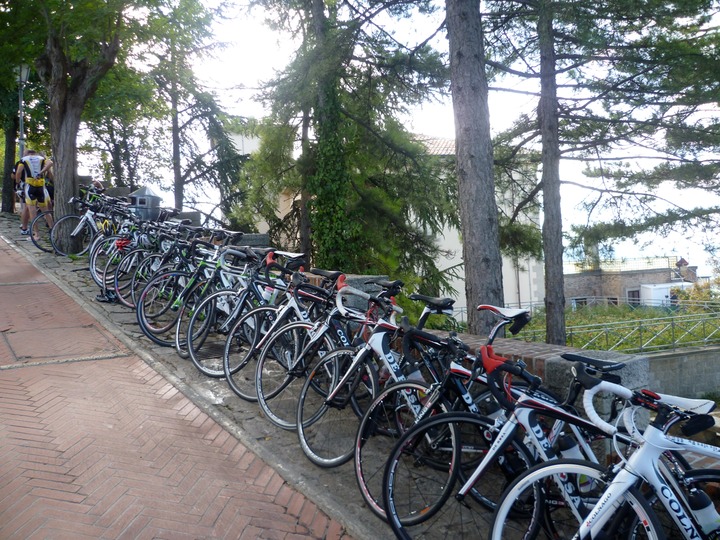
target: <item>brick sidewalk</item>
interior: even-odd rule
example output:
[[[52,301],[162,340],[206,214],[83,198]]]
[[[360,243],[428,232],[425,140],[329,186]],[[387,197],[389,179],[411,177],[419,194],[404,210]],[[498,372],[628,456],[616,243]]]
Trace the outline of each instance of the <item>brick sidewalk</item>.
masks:
[[[67,538],[348,538],[343,525],[324,514],[316,504],[290,486],[278,473],[172,385],[28,261],[20,249],[0,237],[0,539]]]

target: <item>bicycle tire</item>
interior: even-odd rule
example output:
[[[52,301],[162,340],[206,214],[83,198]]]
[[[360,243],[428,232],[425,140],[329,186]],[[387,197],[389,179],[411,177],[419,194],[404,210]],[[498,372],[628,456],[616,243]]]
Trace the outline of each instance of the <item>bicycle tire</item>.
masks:
[[[115,276],[116,270],[119,265],[128,254],[128,253],[134,249],[130,246],[123,247],[117,247],[114,252],[106,254],[106,261],[101,274],[99,275],[106,290],[115,292]]]
[[[106,275],[106,271],[109,265],[113,267],[118,264],[122,257],[121,252],[116,242],[123,237],[114,234],[113,236],[101,237],[98,241],[94,242],[89,251],[89,267],[91,276],[95,282],[103,291],[112,288],[112,281],[107,281],[112,277],[113,271]]]
[[[237,320],[250,310],[250,305],[242,291],[229,289],[215,292],[205,298],[194,311],[188,323],[186,347],[188,351],[189,357],[197,369],[206,376],[214,378],[221,378],[225,376],[223,362],[226,342],[232,328]]]
[[[53,213],[52,211],[45,211],[37,214],[30,224],[29,229],[30,230],[29,237],[33,244],[39,249],[44,252],[51,253],[55,253],[50,236],[52,227],[47,223],[46,216],[50,216],[52,219]]]
[[[163,270],[170,271],[173,269],[163,267],[164,256],[161,254],[154,253],[149,255],[142,261],[141,261],[133,274],[130,287],[130,298],[133,306],[137,306],[137,301],[142,291],[147,284],[158,272]]]
[[[255,380],[258,402],[261,410],[270,422],[285,430],[296,430],[298,397],[307,376],[320,359],[336,347],[326,334],[313,346],[305,352],[306,347],[312,338],[310,331],[313,327],[312,323],[298,321],[283,325],[268,339],[258,357],[255,374]]]
[[[260,352],[257,347],[262,338],[273,324],[277,313],[277,306],[261,306],[248,312],[237,321],[227,337],[223,354],[223,370],[226,381],[233,392],[242,399],[253,402],[257,401],[257,391],[255,385],[255,378],[256,362]]]
[[[489,530],[489,540],[502,540],[510,538],[535,538],[543,529],[546,534],[555,534],[557,539],[571,538],[579,532],[580,520],[569,510],[557,482],[567,486],[573,500],[580,505],[580,513],[584,516],[588,515],[603,492],[607,482],[605,477],[606,469],[586,460],[561,459],[538,464],[517,478],[505,491],[493,515]],[[627,521],[632,530],[605,531],[609,538],[662,540],[666,538],[658,519],[645,497],[633,486],[624,497],[628,505],[623,505],[623,509],[638,517]],[[611,525],[624,525],[612,519]]]
[[[139,265],[150,253],[144,248],[137,248],[127,253],[115,268],[113,276],[113,289],[119,302],[123,305],[130,308],[135,308],[136,306],[132,296],[132,283],[134,275]]]
[[[415,417],[410,406],[411,400],[422,404],[430,387],[429,383],[417,381],[406,381],[399,383],[391,384],[380,392],[363,416],[357,430],[354,451],[354,465],[356,480],[362,496],[370,510],[381,519],[386,519],[382,496],[383,490],[383,474],[390,454],[400,436],[416,422]],[[449,405],[443,400],[436,403],[430,413],[448,412]]]
[[[74,235],[71,234],[77,229],[82,217],[74,215],[66,215],[56,221],[50,232],[51,243],[54,250],[58,255],[65,256],[81,256],[85,254],[89,248],[95,236],[95,234],[87,223],[84,223],[81,229]]]
[[[298,398],[296,426],[301,448],[310,461],[323,468],[330,468],[340,466],[353,458],[355,441],[360,420],[379,392],[379,385],[377,372],[372,363],[361,360],[353,369],[350,378],[330,404],[326,399],[330,392],[336,390],[341,378],[345,376],[347,369],[357,354],[356,349],[337,349],[326,355],[307,377]]]
[[[181,313],[175,325],[173,343],[177,354],[184,359],[188,359],[190,354],[187,348],[187,340],[189,324],[190,319],[203,299],[216,291],[216,287],[220,285],[217,281],[202,279],[199,283],[195,284],[186,296]]]
[[[466,412],[453,412],[438,415],[421,421],[402,435],[390,454],[383,478],[383,499],[387,520],[398,538],[444,538],[475,537],[488,526],[492,514],[485,505],[474,502],[474,497],[466,497],[462,500],[453,497],[462,469],[469,473],[487,453],[496,433],[495,422],[489,418]],[[532,455],[519,438],[511,438],[502,452],[488,463],[485,471],[478,479],[474,486],[475,491],[482,493],[487,500],[498,502],[505,487],[534,463]],[[463,529],[470,526],[472,533]]]
[[[182,294],[191,278],[191,274],[184,272],[167,272],[154,277],[146,286],[141,294],[136,307],[136,315],[139,326],[145,335],[155,343],[162,346],[173,346],[175,337],[174,329],[183,308],[184,302],[179,306],[176,305],[180,294]]]

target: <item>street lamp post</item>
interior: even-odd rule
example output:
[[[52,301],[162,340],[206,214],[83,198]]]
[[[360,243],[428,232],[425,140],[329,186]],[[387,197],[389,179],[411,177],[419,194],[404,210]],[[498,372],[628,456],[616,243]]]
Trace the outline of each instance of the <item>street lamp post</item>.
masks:
[[[17,77],[17,81],[19,85],[19,136],[18,140],[19,148],[19,155],[22,159],[25,148],[24,123],[24,95],[23,97],[24,87],[29,77],[30,65],[22,64],[16,69]]]

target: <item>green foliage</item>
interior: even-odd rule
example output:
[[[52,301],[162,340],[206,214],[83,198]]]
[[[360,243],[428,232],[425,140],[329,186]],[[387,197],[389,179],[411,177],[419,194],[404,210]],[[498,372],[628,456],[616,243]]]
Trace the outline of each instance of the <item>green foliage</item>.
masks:
[[[316,250],[315,265],[324,268],[345,268],[349,271],[356,271],[347,263],[353,252],[352,240],[361,233],[359,225],[346,210],[349,203],[349,181],[345,156],[345,149],[341,136],[341,127],[340,106],[337,94],[337,85],[331,81],[326,87],[319,90],[321,94],[316,113],[319,118],[316,126],[317,132],[317,140],[315,150],[315,171],[308,179],[306,187],[313,197],[309,207],[312,217],[312,238]]]
[[[274,242],[310,250],[316,265],[367,274],[383,274],[404,279],[409,286],[431,294],[447,289],[447,275],[442,269],[442,255],[434,239],[445,224],[457,224],[455,179],[447,162],[427,156],[424,146],[403,128],[397,119],[410,105],[428,98],[447,84],[447,71],[441,56],[421,41],[411,47],[392,36],[391,31],[360,15],[366,8],[339,11],[325,3],[323,12],[290,2],[264,2],[277,24],[287,28],[297,23],[304,38],[288,67],[268,87],[264,95],[272,103],[273,119],[259,127],[261,148],[248,165],[250,183],[248,194],[249,211],[257,210],[271,226]],[[430,11],[428,5],[379,3],[374,6],[374,17],[384,17],[386,12],[397,18]],[[291,204],[282,221],[277,218],[278,198]],[[300,156],[292,156],[295,148],[300,148]]]
[[[124,62],[113,67],[101,82],[95,95],[88,103],[83,113],[83,119],[92,136],[89,142],[79,148],[81,153],[95,157],[100,154],[101,169],[97,174],[106,186],[126,186],[133,190],[146,183],[148,171],[152,177],[157,176],[165,155],[162,143],[166,140],[160,122],[169,114],[166,105],[157,98],[157,90],[153,80],[145,74],[134,69]],[[137,103],[142,103],[143,107],[136,107]]]
[[[700,396],[703,399],[709,399],[715,402],[717,404],[716,405],[720,406],[720,392],[709,392],[711,393],[707,393]]]
[[[248,224],[263,221],[269,225],[272,236],[277,245],[287,246],[291,249],[298,247],[288,240],[296,231],[291,224],[298,221],[296,212],[292,210],[286,214],[286,223],[278,218],[280,201],[295,201],[300,195],[301,179],[297,169],[302,166],[293,158],[293,148],[296,134],[293,126],[276,124],[269,120],[260,122],[250,121],[237,131],[247,136],[258,138],[260,142],[260,147],[246,164],[245,169],[246,176],[241,187],[245,192],[244,204],[233,206],[232,218]]]

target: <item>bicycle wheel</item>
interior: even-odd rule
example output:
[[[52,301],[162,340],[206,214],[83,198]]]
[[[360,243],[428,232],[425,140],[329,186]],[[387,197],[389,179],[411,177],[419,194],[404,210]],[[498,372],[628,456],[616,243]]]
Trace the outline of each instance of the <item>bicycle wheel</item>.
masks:
[[[137,305],[137,301],[142,291],[147,284],[163,267],[164,256],[160,254],[151,254],[139,263],[131,279],[130,292],[130,299],[134,307]],[[166,267],[166,271],[171,271],[172,269]]]
[[[190,359],[199,371],[209,377],[220,378],[225,376],[223,362],[225,347],[230,330],[238,319],[250,310],[250,303],[246,301],[242,291],[232,290],[222,290],[209,295],[197,306],[189,320],[187,331],[187,342],[186,346]]]
[[[174,338],[173,342],[177,353],[181,358],[185,359],[189,358],[190,354],[187,348],[187,340],[189,324],[190,319],[203,299],[214,292],[219,284],[203,279],[201,282],[196,284],[188,293],[183,304],[183,308],[175,325]]]
[[[45,211],[38,214],[33,220],[30,225],[30,239],[35,246],[42,251],[50,253],[54,253],[54,249],[52,245],[50,234],[51,228],[47,220],[48,216],[52,221],[53,211]]]
[[[50,232],[50,238],[52,246],[56,253],[62,256],[79,256],[86,253],[94,237],[94,233],[88,223],[84,221],[81,224],[82,217],[74,215],[68,215],[62,217],[56,221]]]
[[[148,255],[148,251],[143,248],[137,248],[124,255],[121,261],[115,268],[113,276],[113,288],[119,302],[123,305],[130,308],[136,308],[135,304],[132,298],[132,283],[133,277],[139,265]]]
[[[363,416],[356,434],[354,452],[354,463],[356,479],[364,500],[373,513],[385,521],[385,512],[382,499],[383,475],[389,455],[402,434],[415,424],[416,418],[413,409],[424,405],[429,386],[428,382],[410,381],[390,385],[380,392]],[[440,400],[428,413],[433,415],[448,411],[450,405]]]
[[[352,459],[354,452],[354,444],[360,419],[379,392],[378,376],[373,364],[362,360],[356,363],[351,373],[347,372],[357,355],[355,349],[337,349],[324,357],[306,379],[298,399],[296,424],[301,447],[308,458],[317,465],[327,468],[339,466]],[[339,381],[349,374],[349,380],[338,389]],[[327,399],[331,391],[336,393],[332,400]]]
[[[184,272],[169,272],[157,276],[151,280],[143,290],[137,303],[136,313],[139,326],[146,336],[159,345],[164,346],[172,346],[174,342],[174,328],[183,308],[184,304],[181,294],[187,294],[186,289],[191,278],[191,274]]]
[[[112,278],[115,264],[118,264],[122,257],[122,253],[117,241],[123,237],[115,235],[101,238],[93,243],[89,251],[89,265],[90,273],[94,281],[101,289],[106,290],[112,287]],[[105,271],[110,268],[113,269],[107,276]]]
[[[255,379],[258,401],[262,411],[273,424],[283,429],[290,430],[296,429],[298,398],[304,382],[311,369],[330,351],[336,347],[325,333],[319,340],[313,338],[311,331],[314,324],[303,322],[294,322],[281,327],[269,338],[259,355],[255,373]]]
[[[239,397],[248,401],[257,401],[257,392],[255,384],[255,374],[256,362],[260,352],[258,344],[274,323],[277,315],[277,308],[273,306],[261,306],[248,312],[237,321],[231,330],[226,340],[223,355],[223,373],[232,391]]]
[[[398,538],[475,538],[487,529],[492,514],[485,505],[475,502],[474,497],[454,498],[455,488],[460,487],[459,478],[463,468],[466,477],[487,455],[496,433],[494,420],[471,413],[456,412],[439,415],[423,420],[402,435],[390,454],[383,478],[383,499],[387,519]],[[497,503],[504,488],[532,464],[532,455],[519,439],[513,437],[497,456],[489,458],[483,473],[474,485],[474,489],[488,500]]]
[[[542,463],[530,469],[511,484],[503,494],[494,514],[489,529],[489,540],[496,540],[545,537],[561,540],[575,538],[583,518],[588,516],[603,493],[607,485],[606,470],[594,463],[581,460],[561,459]],[[603,537],[618,539],[643,539],[662,540],[666,538],[655,513],[651,510],[648,500],[633,486],[625,495],[625,504],[615,511],[614,517],[606,524]]]

